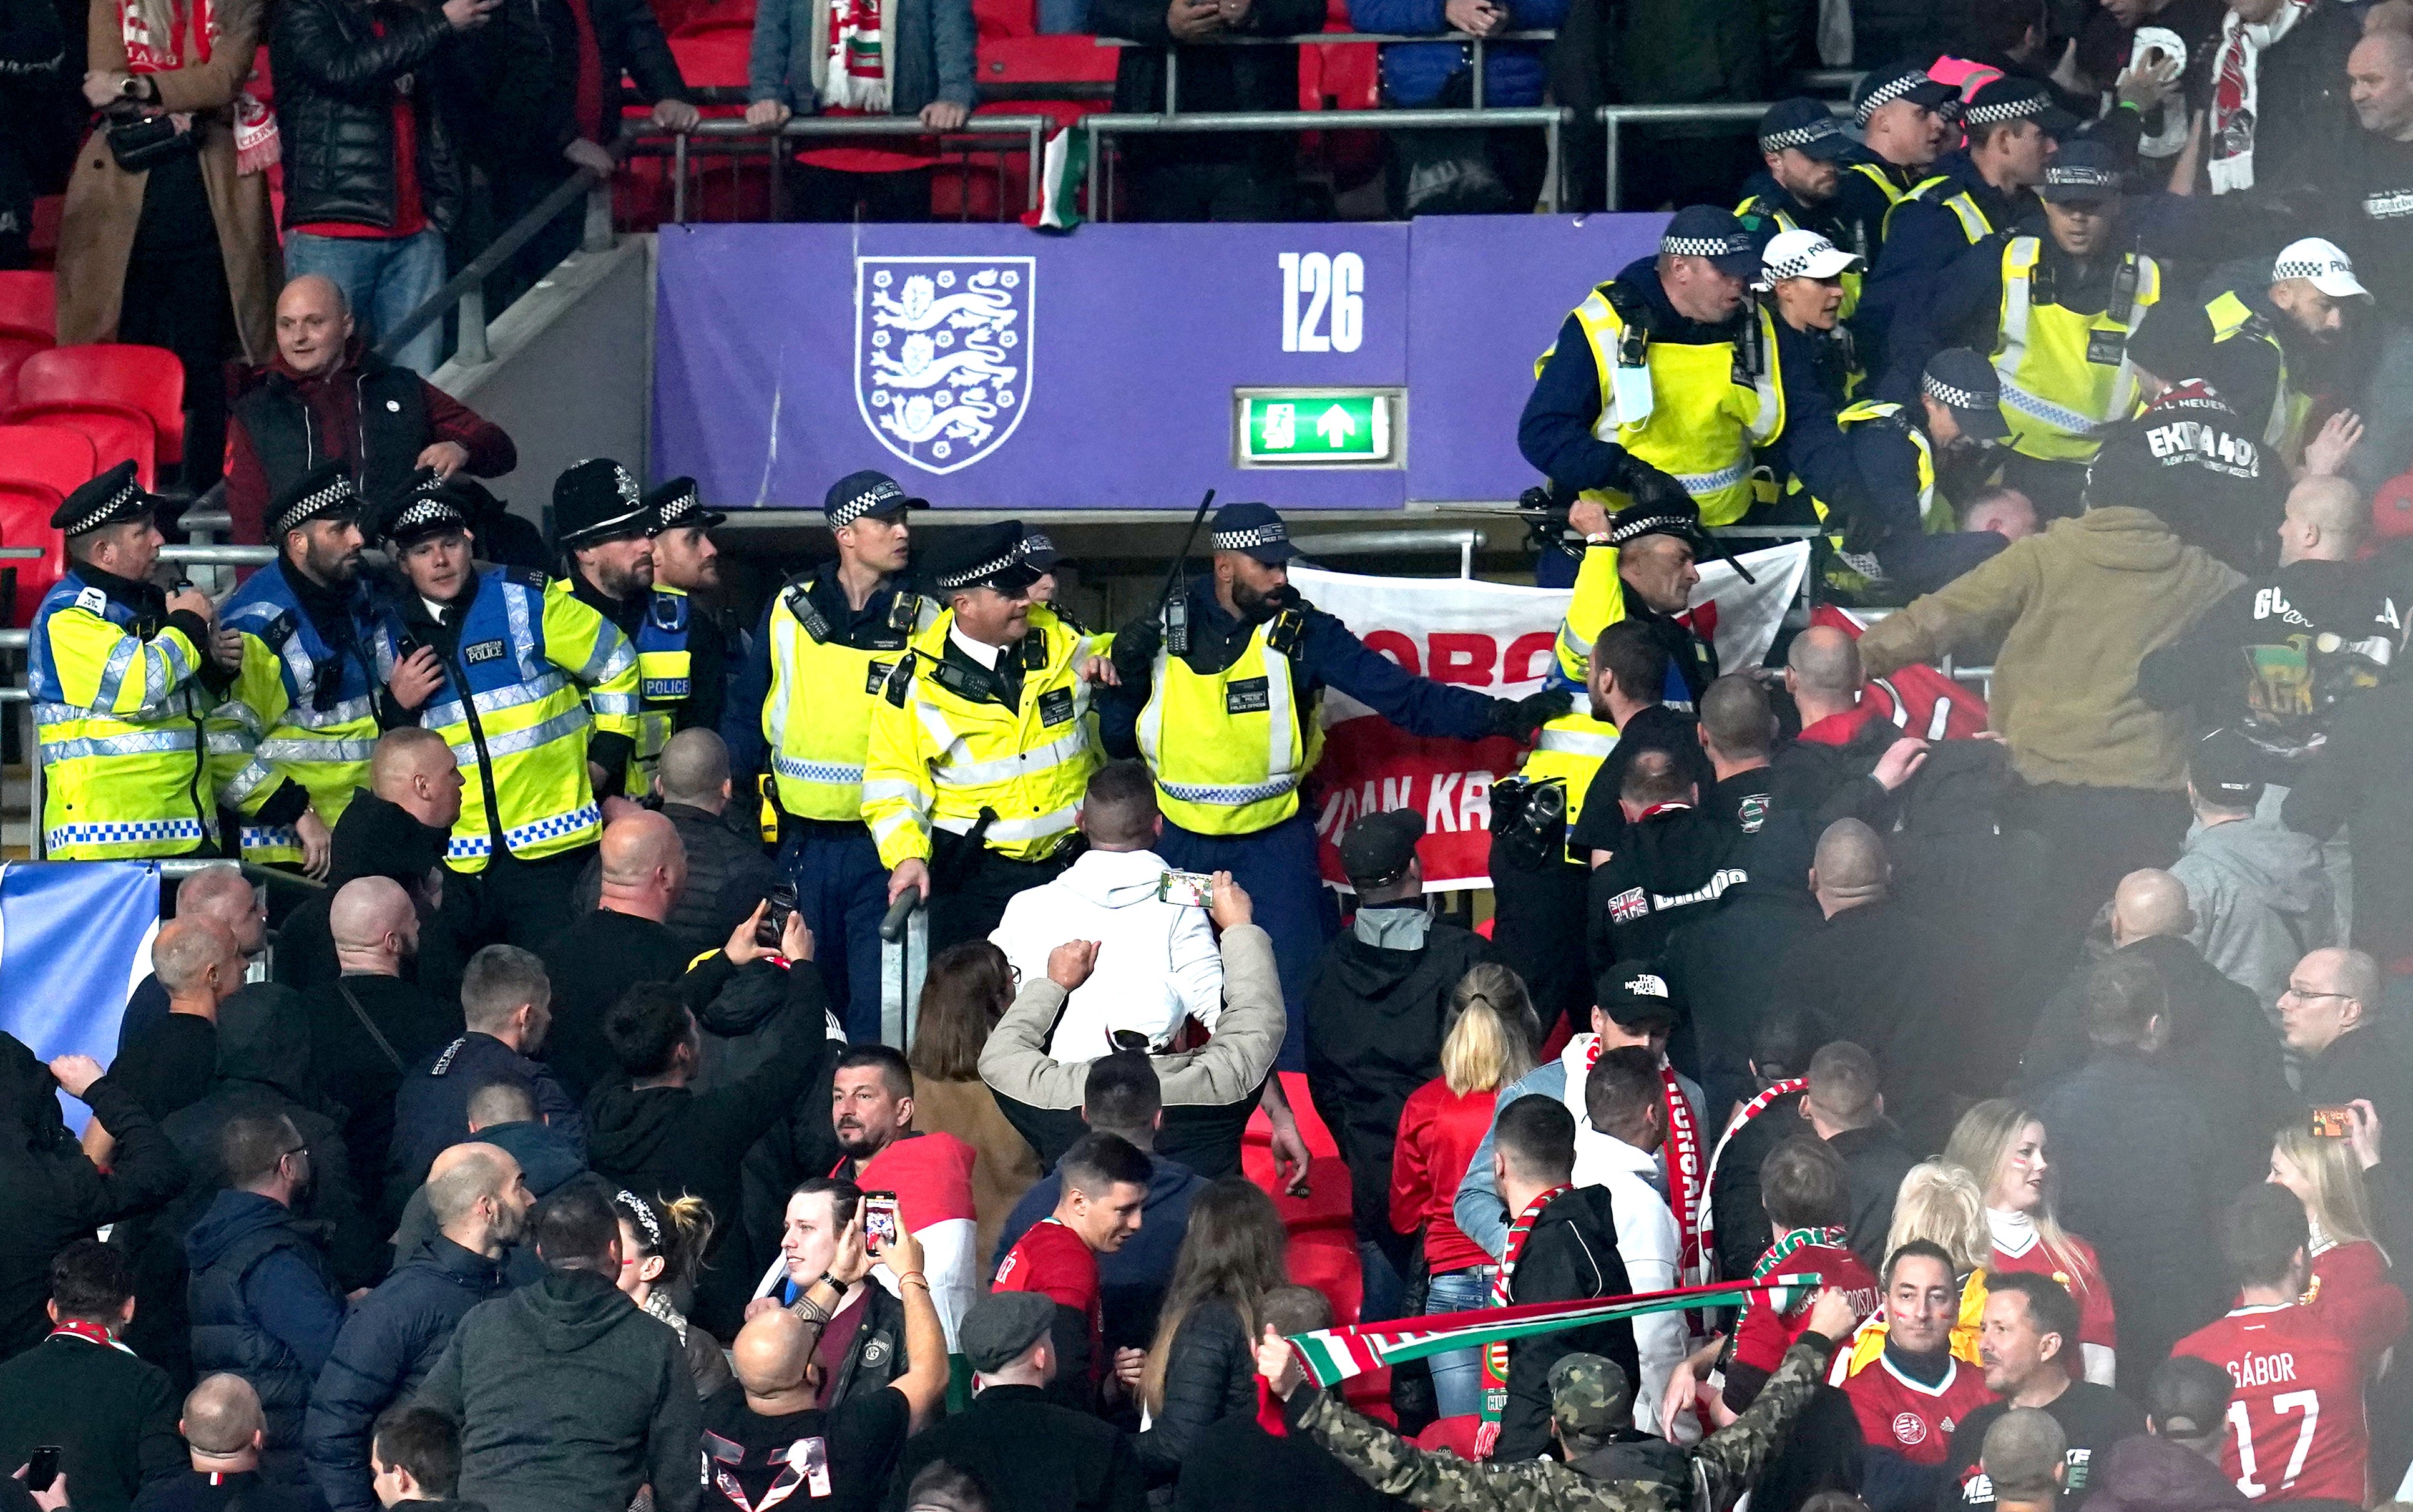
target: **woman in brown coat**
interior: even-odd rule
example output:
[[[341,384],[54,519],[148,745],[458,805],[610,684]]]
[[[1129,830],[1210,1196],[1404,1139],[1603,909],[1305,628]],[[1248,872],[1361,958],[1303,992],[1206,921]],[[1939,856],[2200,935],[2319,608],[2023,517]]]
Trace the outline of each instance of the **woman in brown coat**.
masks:
[[[67,189],[58,258],[58,340],[63,344],[119,341],[167,347],[184,361],[186,379],[185,482],[196,490],[216,481],[225,443],[225,360],[237,354],[259,365],[274,353],[274,305],[283,278],[264,170],[275,154],[273,117],[244,91],[264,30],[266,0],[91,0],[85,98],[103,114],[79,154]],[[111,125],[162,114],[185,126],[194,150],[171,152],[144,171],[118,165],[108,138]]]
[[[1013,1000],[1015,983],[1002,951],[986,941],[957,944],[928,963],[909,1063],[914,1074],[914,1127],[921,1132],[945,1132],[971,1146],[977,1154],[972,1178],[979,1258],[992,1255],[1002,1225],[1017,1201],[1044,1174],[1032,1148],[1005,1118],[978,1072],[979,1055],[989,1032]]]

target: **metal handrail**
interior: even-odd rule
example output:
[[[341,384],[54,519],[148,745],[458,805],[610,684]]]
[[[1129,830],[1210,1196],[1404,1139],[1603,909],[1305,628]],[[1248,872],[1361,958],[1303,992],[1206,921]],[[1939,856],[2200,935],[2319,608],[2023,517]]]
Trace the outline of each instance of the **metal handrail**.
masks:
[[[690,139],[762,138],[776,163],[781,139],[880,136],[927,138],[1018,136],[1024,138],[1030,166],[1028,208],[1038,208],[1044,187],[1038,167],[1044,157],[1045,138],[1055,122],[1045,114],[1000,114],[969,117],[962,126],[946,132],[934,131],[914,117],[793,117],[777,127],[758,127],[739,119],[710,119],[687,131],[644,131],[635,140],[667,135],[673,138],[674,224],[686,224],[686,180]]]
[[[264,882],[295,887],[307,891],[324,891],[328,884],[297,873],[289,872],[247,861],[231,861],[228,858],[162,858],[155,862],[164,877],[180,880],[209,867],[235,864],[246,878]]]
[[[1120,48],[1160,47],[1164,54],[1165,80],[1164,114],[1177,114],[1178,52],[1185,47],[1427,43],[1461,46],[1471,49],[1471,110],[1486,109],[1486,81],[1485,48],[1491,42],[1549,42],[1557,37],[1555,29],[1537,29],[1480,36],[1453,29],[1438,34],[1393,34],[1353,32],[1258,36],[1218,34],[1192,40],[1159,44],[1118,37],[1095,37],[1098,46]]]
[[[1369,530],[1293,537],[1293,544],[1307,557],[1455,550],[1459,555],[1459,576],[1464,580],[1473,578],[1473,555],[1486,546],[1488,536],[1480,529],[1465,528],[1445,531]]]
[[[1562,128],[1573,123],[1573,108],[1538,106],[1505,108],[1212,112],[1184,115],[1097,113],[1082,117],[1078,125],[1091,135],[1088,185],[1090,219],[1104,221],[1103,137],[1112,134],[1173,134],[1268,131],[1297,133],[1344,129],[1481,129],[1540,126],[1545,130],[1547,161],[1541,206],[1546,213],[1556,213],[1559,200],[1559,150]]]
[[[1606,168],[1603,202],[1613,210],[1619,207],[1621,191],[1620,153],[1622,123],[1691,124],[1725,121],[1756,123],[1774,102],[1723,102],[1692,104],[1616,104],[1598,107],[1592,116],[1604,127]],[[1837,116],[1848,117],[1851,112],[1848,103],[1829,101],[1828,110]]]

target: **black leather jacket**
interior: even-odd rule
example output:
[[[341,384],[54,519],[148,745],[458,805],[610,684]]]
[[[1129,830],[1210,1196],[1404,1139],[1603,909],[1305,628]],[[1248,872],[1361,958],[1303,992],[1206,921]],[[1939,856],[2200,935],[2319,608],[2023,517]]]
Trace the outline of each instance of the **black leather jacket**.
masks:
[[[452,138],[454,81],[450,57],[454,30],[436,6],[383,0],[285,0],[276,7],[269,37],[286,172],[286,227],[333,220],[390,229],[394,223],[396,189],[393,104],[397,82],[407,78],[415,110],[415,174],[425,216],[438,230],[451,230],[461,206],[464,176]]]

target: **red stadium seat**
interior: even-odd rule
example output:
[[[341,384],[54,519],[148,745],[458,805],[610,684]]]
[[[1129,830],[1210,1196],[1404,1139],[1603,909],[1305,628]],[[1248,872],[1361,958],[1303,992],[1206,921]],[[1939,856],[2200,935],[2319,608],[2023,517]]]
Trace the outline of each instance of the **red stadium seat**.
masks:
[[[34,425],[0,425],[0,480],[38,482],[51,486],[64,497],[100,471],[91,440],[80,431],[49,424]]]
[[[2380,541],[2393,541],[2413,537],[2413,471],[2393,478],[2380,485],[2374,497],[2373,506],[2374,536]]]
[[[1112,84],[1116,77],[1120,50],[1098,46],[1088,35],[993,36],[983,34],[978,46],[978,77],[983,84]],[[1028,103],[1018,100],[1010,102],[1014,111],[1028,111]]]
[[[138,480],[146,490],[156,486],[157,435],[150,417],[131,408],[95,402],[18,406],[7,418],[11,427],[61,428],[82,436],[90,444],[95,455],[95,471],[105,470],[129,459],[135,463]]]
[[[1028,38],[1036,35],[1036,7],[1033,0],[972,0],[978,38],[983,42],[995,38]],[[1091,45],[1088,37],[1079,37],[1082,45]]]
[[[0,415],[4,415],[16,402],[17,373],[23,362],[37,352],[51,349],[54,343],[47,332],[0,324]]]
[[[0,327],[21,327],[42,333],[55,334],[55,275],[48,272],[22,271],[0,271]]]
[[[756,9],[754,0],[696,0],[685,8],[675,27],[668,32],[671,41],[707,35],[715,32],[735,30],[750,36]],[[694,78],[683,75],[690,85],[699,82]]]
[[[50,519],[62,501],[62,494],[44,483],[0,478],[0,545],[41,548],[45,554],[40,559],[0,559],[0,573],[13,570],[16,586],[15,598],[3,605],[10,628],[29,628],[41,599],[67,570],[64,536],[50,526]]]
[[[733,25],[716,25],[700,29],[682,28],[681,33],[670,39],[671,51],[684,80],[690,87],[747,87],[750,27],[742,22]],[[710,107],[706,114],[743,115],[743,107]]]
[[[17,407],[101,405],[121,407],[148,417],[155,430],[154,453],[158,461],[171,463],[182,460],[184,435],[184,368],[175,355],[162,348],[119,344],[96,344],[60,348],[28,358],[19,370]]]

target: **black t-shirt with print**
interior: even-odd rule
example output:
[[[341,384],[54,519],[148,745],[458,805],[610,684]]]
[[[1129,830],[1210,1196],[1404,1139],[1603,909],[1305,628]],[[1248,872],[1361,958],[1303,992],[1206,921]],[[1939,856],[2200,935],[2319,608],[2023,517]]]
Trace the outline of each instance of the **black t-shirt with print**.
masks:
[[[902,1392],[887,1387],[854,1398],[826,1411],[812,1410],[767,1417],[750,1410],[741,1388],[733,1381],[704,1402],[705,1453],[710,1457],[702,1507],[719,1506],[728,1501],[713,1481],[720,1471],[733,1475],[749,1506],[758,1507],[785,1467],[768,1460],[773,1451],[791,1451],[810,1440],[819,1440],[827,1469],[828,1494],[816,1497],[810,1477],[796,1484],[780,1504],[792,1512],[873,1512],[884,1497],[910,1425],[910,1407]],[[743,1451],[743,1460],[733,1464],[723,1458],[726,1444]]]
[[[2060,1512],[2076,1512],[2085,1502],[2095,1470],[2094,1460],[2120,1440],[2145,1431],[2142,1411],[2110,1387],[2079,1381],[2042,1409],[2062,1426],[2067,1444],[2067,1468]],[[1968,1414],[1956,1428],[1946,1457],[1947,1477],[1938,1498],[1937,1512],[1969,1512],[1996,1505],[1991,1485],[1976,1466],[1987,1430],[2009,1410],[2007,1401],[1995,1401]]]

